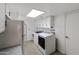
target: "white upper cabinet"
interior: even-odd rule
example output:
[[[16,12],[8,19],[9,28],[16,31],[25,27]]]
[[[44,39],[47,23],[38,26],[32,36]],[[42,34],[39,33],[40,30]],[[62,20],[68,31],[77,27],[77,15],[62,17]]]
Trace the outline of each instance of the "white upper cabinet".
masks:
[[[5,31],[5,4],[4,3],[0,3],[0,33]]]
[[[37,27],[40,28],[50,28],[54,27],[54,18],[55,17],[51,16],[50,17],[43,19],[37,21]]]

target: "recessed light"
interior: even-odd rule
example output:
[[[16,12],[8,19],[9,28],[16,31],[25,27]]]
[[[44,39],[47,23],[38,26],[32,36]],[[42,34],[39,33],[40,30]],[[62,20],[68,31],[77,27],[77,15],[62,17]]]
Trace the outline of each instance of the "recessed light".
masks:
[[[39,11],[39,10],[32,9],[32,11],[26,16],[31,17],[36,17],[44,13],[43,11]]]

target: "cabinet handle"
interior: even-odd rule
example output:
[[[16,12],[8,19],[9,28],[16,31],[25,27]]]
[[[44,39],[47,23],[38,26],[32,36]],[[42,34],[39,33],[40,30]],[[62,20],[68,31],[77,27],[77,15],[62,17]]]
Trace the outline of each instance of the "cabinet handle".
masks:
[[[69,39],[69,37],[67,36],[64,37]]]

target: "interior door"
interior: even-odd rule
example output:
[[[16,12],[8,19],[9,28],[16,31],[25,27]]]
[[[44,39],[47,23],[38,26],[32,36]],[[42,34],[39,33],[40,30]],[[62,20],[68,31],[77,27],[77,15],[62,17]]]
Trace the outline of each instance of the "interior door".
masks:
[[[79,13],[72,13],[74,14],[69,14],[67,15],[66,24],[66,53],[72,55],[79,55]]]

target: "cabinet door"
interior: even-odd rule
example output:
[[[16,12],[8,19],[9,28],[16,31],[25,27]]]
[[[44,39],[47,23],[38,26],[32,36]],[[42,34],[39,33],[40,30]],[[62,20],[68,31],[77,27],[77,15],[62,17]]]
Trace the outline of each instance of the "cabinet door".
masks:
[[[72,54],[70,55],[75,54],[75,55],[78,54],[79,56],[79,13],[75,13],[73,14],[69,14],[67,15],[66,24],[66,50],[67,54]]]
[[[34,34],[34,44],[37,45],[38,45],[38,35],[36,34]]]

